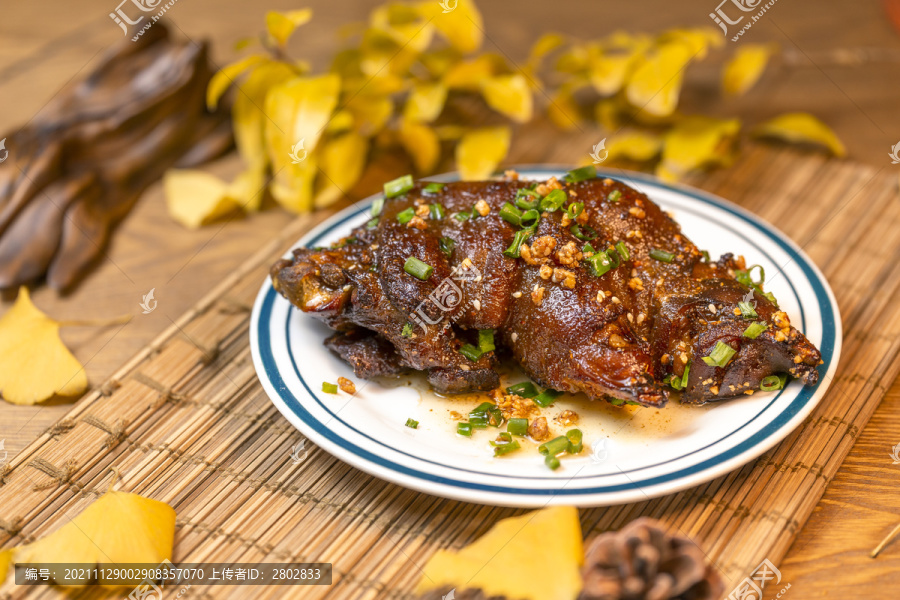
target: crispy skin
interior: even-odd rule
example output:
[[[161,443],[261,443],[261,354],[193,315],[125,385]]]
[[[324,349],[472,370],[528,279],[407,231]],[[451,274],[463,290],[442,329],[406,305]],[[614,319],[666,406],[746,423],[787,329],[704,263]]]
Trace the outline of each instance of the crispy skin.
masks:
[[[743,260],[728,255],[710,263],[667,214],[641,193],[618,181],[594,179],[562,186],[570,198],[586,206],[577,223],[598,233],[589,243],[598,251],[625,242],[630,259],[599,277],[592,274],[582,252],[585,242],[572,234],[573,221],[561,211],[544,214],[518,259],[503,255],[518,228],[499,217],[500,208],[531,182],[501,181],[452,183],[436,193],[424,193],[422,183],[403,196],[386,201],[377,226],[359,228],[332,249],[295,249],[292,260],[279,260],[271,269],[274,288],[301,309],[343,333],[366,329],[378,334],[380,354],[397,353],[392,363],[427,372],[436,390],[453,394],[497,387],[497,352],[507,351],[537,383],[550,388],[659,407],[665,405],[671,389],[661,382],[669,375],[681,377],[688,362],[691,366],[682,401],[693,404],[735,396],[758,388],[763,377],[784,371],[808,384],[817,383],[820,354],[776,306],[735,279],[735,270],[744,268]],[[458,352],[463,343],[477,343],[477,330],[494,329],[497,349],[472,362]],[[407,208],[439,202],[447,210],[445,218],[430,218],[421,208],[422,222],[400,224],[396,215]],[[767,330],[754,340],[741,336],[750,322],[736,308],[743,299],[752,301]],[[707,366],[703,361],[720,340],[738,351],[725,368]],[[411,255],[434,267],[426,282],[407,274],[402,266]],[[451,277],[459,292],[443,299],[444,310],[428,296]],[[469,210],[482,199],[491,211],[462,222],[451,215]],[[653,248],[675,255],[670,263],[649,257]],[[455,244],[448,257],[441,249],[440,238],[451,238]],[[560,185],[552,179],[537,189],[544,192]],[[458,269],[472,264],[467,280]],[[363,377],[367,372],[345,356]]]

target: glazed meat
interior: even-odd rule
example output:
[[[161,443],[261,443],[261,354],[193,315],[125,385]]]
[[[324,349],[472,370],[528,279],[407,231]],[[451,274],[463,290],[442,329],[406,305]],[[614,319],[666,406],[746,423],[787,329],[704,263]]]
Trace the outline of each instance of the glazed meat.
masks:
[[[591,398],[662,407],[674,389],[682,389],[682,402],[699,403],[754,392],[766,376],[785,372],[809,385],[817,383],[820,354],[749,276],[743,259],[728,254],[712,262],[681,232],[679,225],[646,196],[618,181],[595,178],[574,182],[551,180],[538,183],[514,180],[436,184],[418,183],[405,193],[385,201],[376,218],[330,248],[300,248],[270,269],[275,289],[303,311],[324,321],[337,332],[325,344],[353,366],[360,377],[399,373],[403,369],[424,370],[436,391],[455,394],[498,387],[497,361],[508,354],[540,385],[561,391],[586,393]]]

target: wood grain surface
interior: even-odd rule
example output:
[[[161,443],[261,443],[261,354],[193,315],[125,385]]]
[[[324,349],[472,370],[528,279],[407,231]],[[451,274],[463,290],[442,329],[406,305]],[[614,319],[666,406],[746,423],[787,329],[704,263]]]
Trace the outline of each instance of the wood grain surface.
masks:
[[[684,111],[740,116],[748,125],[788,110],[809,110],[833,126],[848,146],[852,159],[880,169],[892,169],[887,153],[900,137],[900,61],[865,61],[847,66],[840,50],[878,48],[900,52],[900,39],[884,18],[879,4],[782,0],[740,43],[776,40],[786,51],[787,60],[765,76],[759,87],[746,97],[722,102],[713,91],[719,68],[714,59],[689,73]],[[288,223],[293,216],[276,210],[195,231],[184,230],[167,218],[160,187],[151,188],[117,233],[103,263],[77,291],[63,299],[44,289],[33,294],[36,304],[56,318],[89,318],[123,314],[136,315],[126,328],[65,329],[64,338],[86,366],[91,382],[97,385],[190,307],[247,256]],[[887,547],[878,559],[868,559],[868,551],[900,521],[899,466],[891,464],[890,448],[900,442],[900,384],[895,383],[782,563],[784,580],[793,584],[786,597],[895,597],[900,585],[900,541]],[[77,3],[48,0],[3,5],[0,33],[0,132],[12,130],[35,116],[61,85],[90,69],[102,51],[122,35],[107,15],[116,6],[94,0]],[[677,25],[706,25],[716,2],[535,2],[481,1],[489,37],[485,45],[521,61],[529,43],[544,31],[555,30],[581,37],[599,36],[619,28],[652,31]],[[232,43],[260,26],[265,9],[296,7],[294,3],[278,0],[262,5],[231,0],[181,0],[168,12],[178,31],[192,39],[211,38],[215,43],[214,59],[222,64],[233,58]],[[342,24],[363,18],[376,2],[351,1],[331,3],[315,0],[316,20],[291,42],[293,52],[321,66],[337,46],[336,29]],[[14,407],[0,404],[0,435],[12,457],[72,406]],[[376,190],[383,179],[409,169],[403,162],[387,160],[371,171],[354,193],[357,198]],[[153,287],[160,304],[155,312],[143,316],[137,303]],[[233,156],[211,168],[226,178],[238,165]],[[565,146],[566,135],[551,132],[553,145]],[[587,150],[571,149],[573,162]],[[888,262],[898,257],[875,256],[872,260]]]

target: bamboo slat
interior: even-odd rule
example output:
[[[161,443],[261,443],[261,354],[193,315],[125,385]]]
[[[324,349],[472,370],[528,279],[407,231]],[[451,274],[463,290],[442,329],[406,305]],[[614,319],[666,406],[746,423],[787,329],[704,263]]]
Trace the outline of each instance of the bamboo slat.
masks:
[[[334,563],[333,587],[271,588],[218,587],[192,588],[186,597],[257,598],[411,598],[423,563],[439,548],[461,548],[500,520],[522,510],[474,505],[425,495],[382,482],[352,468],[305,441],[308,457],[297,465],[289,458],[294,446],[304,440],[271,405],[255,378],[248,348],[249,309],[270,262],[309,228],[314,219],[301,217],[253,256],[123,368],[14,459],[0,486],[0,542],[3,548],[29,542],[59,527],[108,487],[114,465],[121,475],[117,487],[169,502],[178,512],[175,562],[321,561]],[[896,178],[874,168],[754,145],[733,168],[692,179],[693,184],[733,200],[788,232],[824,271],[836,294],[845,326],[843,359],[829,392],[811,416],[783,442],[754,462],[712,482],[668,496],[629,505],[581,510],[585,536],[620,527],[641,514],[660,518],[695,541],[721,571],[729,591],[765,557],[777,565],[900,369],[900,306],[894,301],[900,289],[900,212]],[[513,160],[541,155],[548,163],[572,161],[572,140],[554,146],[539,127],[520,132]],[[51,588],[12,589],[10,597],[57,598],[62,592]],[[79,597],[122,597],[93,588]]]

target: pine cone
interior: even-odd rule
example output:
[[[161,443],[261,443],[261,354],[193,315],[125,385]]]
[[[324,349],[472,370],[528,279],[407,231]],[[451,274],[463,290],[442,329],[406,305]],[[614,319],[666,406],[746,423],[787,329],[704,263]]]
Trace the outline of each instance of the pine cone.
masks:
[[[583,570],[584,586],[578,600],[719,600],[724,590],[724,584],[714,568],[707,566],[705,555],[697,545],[684,537],[667,535],[664,523],[645,517],[631,522],[619,531],[603,533],[591,542],[587,550]]]

